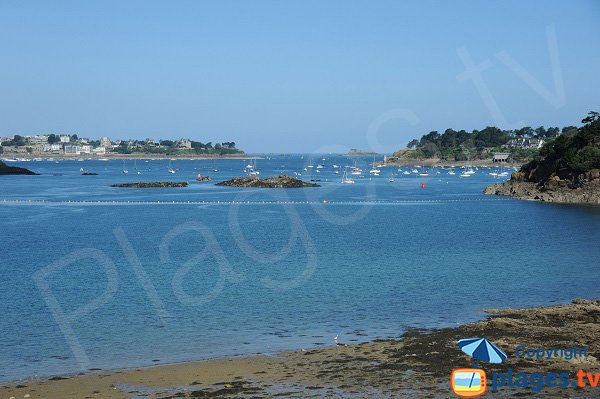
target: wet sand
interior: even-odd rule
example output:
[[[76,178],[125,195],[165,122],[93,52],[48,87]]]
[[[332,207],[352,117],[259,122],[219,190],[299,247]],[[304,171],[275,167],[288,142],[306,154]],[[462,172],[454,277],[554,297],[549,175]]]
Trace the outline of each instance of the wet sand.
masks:
[[[102,371],[84,375],[57,377],[47,380],[29,380],[0,385],[0,398],[149,398],[164,399],[187,398],[307,398],[324,397],[347,398],[443,398],[454,397],[449,386],[450,370],[459,367],[470,367],[471,359],[457,348],[456,341],[461,338],[485,337],[500,346],[510,357],[501,365],[480,364],[488,374],[488,380],[491,372],[506,372],[509,367],[519,372],[569,371],[572,379],[579,368],[598,373],[600,365],[600,300],[576,300],[569,304],[542,308],[489,310],[486,320],[453,328],[429,330],[410,330],[400,340],[384,340],[356,345],[340,345],[327,348],[283,353],[273,356],[256,356],[170,365],[138,369]],[[533,393],[527,388],[502,388],[492,397],[587,398],[600,396],[600,385],[596,388],[544,388],[541,392]],[[588,347],[587,359],[518,359],[513,351],[518,344],[530,348]]]

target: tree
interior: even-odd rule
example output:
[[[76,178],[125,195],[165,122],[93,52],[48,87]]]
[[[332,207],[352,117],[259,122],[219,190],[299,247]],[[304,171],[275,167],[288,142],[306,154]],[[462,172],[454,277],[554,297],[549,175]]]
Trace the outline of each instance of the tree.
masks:
[[[419,140],[415,139],[413,139],[407,144],[407,148],[409,149],[413,149],[416,148],[419,143]]]
[[[12,142],[14,146],[24,146],[26,142],[25,138],[19,135],[14,135]]]
[[[536,137],[541,138],[546,137],[546,131],[544,127],[545,126],[541,126],[535,129],[535,133]]]
[[[546,132],[546,136],[549,138],[554,138],[560,135],[560,129],[557,127],[549,127]]]
[[[51,144],[59,143],[60,141],[60,137],[58,135],[54,134],[50,134],[48,137],[48,143]]]

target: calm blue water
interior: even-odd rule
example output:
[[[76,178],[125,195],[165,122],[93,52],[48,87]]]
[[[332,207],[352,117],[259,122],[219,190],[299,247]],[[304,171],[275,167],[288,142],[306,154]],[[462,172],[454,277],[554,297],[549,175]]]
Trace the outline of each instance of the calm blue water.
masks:
[[[292,155],[258,160],[261,176],[298,172],[305,179],[322,179],[320,188],[288,190],[235,189],[194,182],[197,173],[209,174],[217,181],[242,174],[243,160],[175,161],[176,174],[167,173],[168,161],[137,161],[138,176],[131,161],[125,164],[131,173],[122,175],[122,161],[93,161],[29,162],[21,164],[44,175],[0,178],[0,229],[1,233],[0,272],[2,313],[0,319],[0,380],[75,372],[87,369],[126,367],[230,355],[262,353],[332,344],[337,333],[343,343],[398,336],[409,326],[427,327],[446,326],[481,318],[483,308],[541,305],[600,296],[600,245],[600,209],[551,205],[484,196],[481,189],[496,180],[484,169],[469,178],[448,175],[445,169],[430,169],[430,177],[399,175],[395,168],[384,168],[380,178],[357,178],[355,185],[342,185],[331,164],[350,165],[357,161],[368,176],[370,158],[312,157],[314,164],[325,163],[321,173],[302,171],[312,156]],[[155,180],[190,181],[188,189],[119,189],[109,187],[112,183]],[[81,167],[101,174],[87,177],[78,174]],[[1,200],[23,200],[18,204]],[[387,179],[396,172],[394,183]],[[99,205],[96,201],[115,201]]]

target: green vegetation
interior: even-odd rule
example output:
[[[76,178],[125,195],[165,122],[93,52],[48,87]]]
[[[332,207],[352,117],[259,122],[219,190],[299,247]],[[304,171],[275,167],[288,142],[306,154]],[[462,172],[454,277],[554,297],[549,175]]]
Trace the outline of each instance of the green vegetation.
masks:
[[[9,141],[5,141],[1,143],[1,145],[6,147],[19,146],[25,146],[26,142],[26,141],[25,137],[18,135],[14,135],[13,139]]]
[[[591,111],[586,118],[582,120],[583,126],[578,129],[570,129],[554,140],[545,144],[540,150],[537,157],[522,167],[521,171],[532,181],[543,181],[557,175],[560,179],[571,178],[594,169],[600,169],[600,113]]]
[[[121,141],[118,147],[111,151],[122,154],[132,154],[136,153],[147,154],[186,155],[225,155],[242,154],[243,152],[235,147],[235,142],[226,142],[213,144],[209,142],[205,144],[201,142],[189,141],[191,148],[183,147],[179,141],[165,140],[158,141],[158,145],[152,142],[132,140],[128,141]]]
[[[444,160],[464,161],[490,158],[494,152],[511,152],[511,158],[517,161],[524,161],[530,159],[537,154],[536,141],[540,139],[548,140],[560,136],[561,133],[572,132],[577,127],[571,126],[565,127],[561,130],[557,127],[545,128],[541,126],[536,129],[529,127],[513,130],[502,130],[496,127],[489,126],[481,130],[474,130],[470,132],[463,130],[446,129],[442,134],[436,131],[423,135],[420,140],[414,139],[407,144],[407,149],[415,149],[403,153],[402,157],[415,159],[436,158]],[[511,144],[513,139],[517,144]]]

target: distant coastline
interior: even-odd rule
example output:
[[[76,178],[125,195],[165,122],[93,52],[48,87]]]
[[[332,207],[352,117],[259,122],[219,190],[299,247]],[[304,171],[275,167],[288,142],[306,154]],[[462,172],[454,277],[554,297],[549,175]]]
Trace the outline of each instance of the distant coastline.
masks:
[[[100,155],[86,154],[73,155],[69,154],[1,154],[0,159],[7,160],[24,160],[29,161],[38,159],[41,160],[77,160],[81,159],[88,160],[131,160],[135,159],[144,160],[212,160],[217,159],[226,160],[263,159],[263,158],[249,155],[244,153],[240,154],[214,155],[206,154],[199,155],[191,154],[178,154],[174,155],[158,154],[150,154],[140,153],[126,154],[108,153]]]

